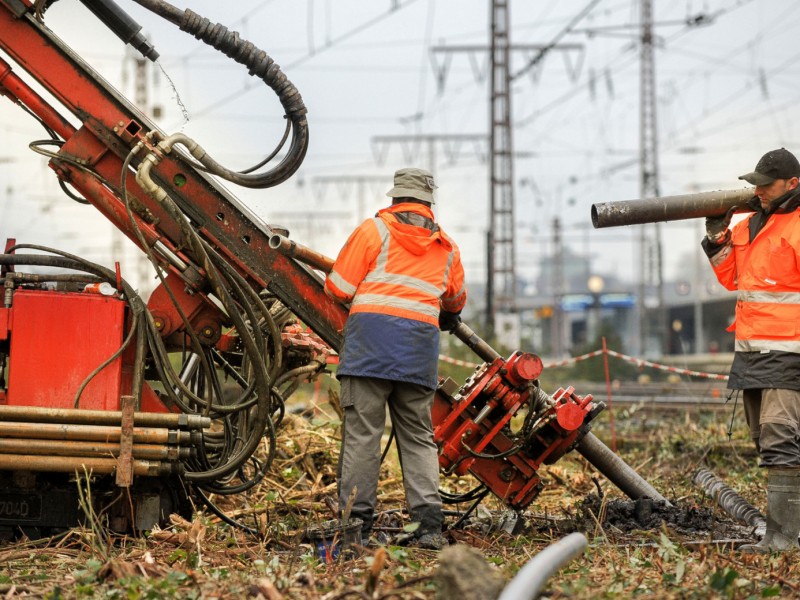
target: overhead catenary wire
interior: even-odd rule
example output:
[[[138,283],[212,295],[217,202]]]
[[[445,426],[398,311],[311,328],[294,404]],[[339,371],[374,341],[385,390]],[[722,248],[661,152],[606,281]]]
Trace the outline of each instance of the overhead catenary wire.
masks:
[[[312,53],[308,53],[302,57],[291,62],[286,65],[287,70],[294,68],[319,55],[322,51],[333,47],[367,29],[391,15],[396,11],[400,10],[417,1],[418,0],[398,0],[396,7],[387,12],[379,15],[360,24],[334,39],[320,50]],[[194,112],[195,116],[202,116],[211,113],[219,108],[228,104],[255,89],[255,84],[249,82],[234,92]]]

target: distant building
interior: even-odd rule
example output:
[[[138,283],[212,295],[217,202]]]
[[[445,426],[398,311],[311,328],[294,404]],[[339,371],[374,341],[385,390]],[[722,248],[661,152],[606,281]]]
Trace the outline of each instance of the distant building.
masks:
[[[618,334],[623,347],[614,349],[628,354],[639,349],[640,321],[637,306],[639,285],[602,273],[599,278],[601,285],[593,291],[589,289],[590,278],[597,280],[597,275],[592,272],[590,259],[565,248],[559,262],[548,256],[541,261],[539,275],[535,281],[519,281],[517,288],[521,292],[516,301],[522,338],[522,348],[545,356],[557,358],[571,355],[574,349],[585,346],[595,340],[601,327],[610,327]],[[693,280],[683,279],[663,282],[663,308],[659,310],[656,289],[646,289],[645,310],[648,331],[653,332],[653,339],[647,341],[640,357],[649,359],[666,354],[676,355],[729,353],[733,351],[734,336],[725,329],[732,323],[737,295],[721,287],[710,269],[690,274]],[[472,309],[479,315],[481,309],[475,305],[483,301],[483,290],[471,286]]]

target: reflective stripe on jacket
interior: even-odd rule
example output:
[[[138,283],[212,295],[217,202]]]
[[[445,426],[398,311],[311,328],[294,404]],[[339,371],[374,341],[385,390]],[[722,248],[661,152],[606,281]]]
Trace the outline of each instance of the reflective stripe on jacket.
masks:
[[[729,329],[735,329],[735,351],[740,352],[787,352],[800,354],[800,209],[789,212],[774,212],[751,242],[749,222],[753,215],[734,226],[729,247],[711,257],[711,263],[719,282],[729,290],[738,290],[735,324]]]

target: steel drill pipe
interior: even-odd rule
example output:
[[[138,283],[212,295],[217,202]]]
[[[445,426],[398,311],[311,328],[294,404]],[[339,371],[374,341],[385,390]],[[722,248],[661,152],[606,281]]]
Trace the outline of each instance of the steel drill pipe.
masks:
[[[29,421],[41,423],[52,423],[106,425],[120,425],[122,415],[121,411],[113,411],[17,406],[0,405],[0,421]],[[179,429],[201,429],[209,427],[212,419],[198,415],[167,413],[134,412],[134,425],[141,427],[159,427]]]
[[[95,457],[118,458],[120,453],[120,443],[39,439],[0,439],[0,454],[22,454],[85,457]],[[133,459],[154,460],[179,460],[191,457],[193,449],[186,447],[169,446],[156,444],[133,444],[132,449]]]
[[[63,424],[28,422],[0,422],[0,437],[86,441],[119,442],[121,435],[120,427]],[[150,428],[134,427],[133,432],[133,443],[166,444],[174,444],[187,445],[192,441],[191,432],[170,430],[161,428]]]
[[[714,474],[707,469],[701,469],[693,476],[693,482],[700,487],[715,500],[723,510],[736,520],[756,528],[766,526],[766,518],[760,512]]]
[[[456,326],[452,333],[473,351],[478,356],[487,363],[491,363],[496,359],[502,356],[496,351],[486,342],[481,338],[468,326],[462,322]]]
[[[332,268],[334,261],[328,257],[308,247],[289,239],[279,234],[274,234],[269,239],[269,244],[270,248],[323,272],[328,273]]]
[[[754,188],[736,190],[723,190],[682,195],[592,204],[591,219],[594,227],[599,228],[679,220],[724,215],[730,208],[739,207],[744,211],[746,203],[754,196]]]
[[[60,456],[44,456],[21,454],[0,454],[0,470],[9,471],[17,471],[21,470],[41,472],[61,472],[68,473],[77,472],[82,474],[85,470],[94,474],[110,474],[115,472],[118,464],[117,460],[113,458],[64,457]],[[180,473],[183,467],[178,463],[141,460],[133,460],[133,474],[139,476],[159,476]]]
[[[589,431],[576,446],[577,451],[582,455],[609,480],[631,499],[650,498],[656,501],[664,502],[668,507],[672,505],[633,469],[611,450],[593,434]]]

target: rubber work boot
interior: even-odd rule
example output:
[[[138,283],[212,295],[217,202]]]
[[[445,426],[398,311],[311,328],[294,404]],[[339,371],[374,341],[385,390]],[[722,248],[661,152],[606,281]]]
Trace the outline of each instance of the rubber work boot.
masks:
[[[798,534],[800,534],[800,469],[774,469],[768,469],[767,506],[767,528],[764,536],[759,543],[741,546],[740,551],[747,553],[759,553],[782,552],[800,548],[798,544]]]
[[[420,535],[417,539],[415,545],[420,548],[432,550],[441,550],[448,545],[446,538],[441,533],[435,532],[428,532]]]
[[[442,536],[443,516],[441,507],[437,506],[424,506],[411,511],[412,520],[420,523],[420,525],[411,541],[411,545],[421,548],[433,550],[439,550],[448,545],[447,540]]]

